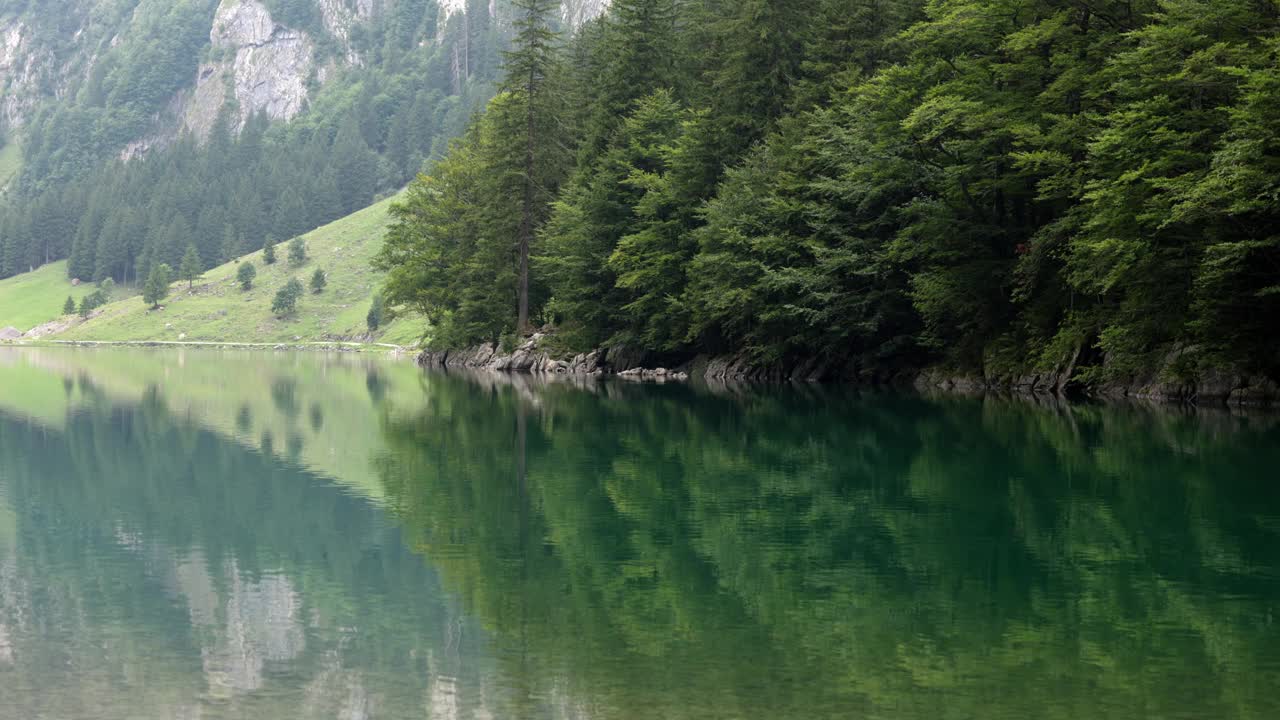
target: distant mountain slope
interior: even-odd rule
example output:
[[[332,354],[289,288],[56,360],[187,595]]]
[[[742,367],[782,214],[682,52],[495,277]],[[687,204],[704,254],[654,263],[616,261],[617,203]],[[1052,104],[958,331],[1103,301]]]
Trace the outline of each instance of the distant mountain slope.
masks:
[[[208,268],[262,245],[269,234],[282,241],[362,208],[380,194],[404,186],[426,163],[438,157],[493,94],[513,25],[511,0],[380,0],[0,0],[0,249],[0,279],[66,257],[70,277],[133,283],[161,261],[173,265],[192,243]],[[560,13],[566,24],[577,26],[607,7],[606,0],[568,0]]]
[[[300,267],[290,265],[286,246],[277,247],[278,263],[265,265],[261,251],[246,255],[242,260],[253,263],[258,273],[253,289],[243,293],[235,280],[239,264],[233,261],[208,271],[189,291],[187,283],[175,281],[161,311],[148,309],[139,295],[107,305],[90,319],[52,337],[56,340],[236,342],[250,343],[309,342],[344,339],[366,339],[366,318],[373,295],[383,278],[371,269],[370,260],[381,246],[391,200],[386,200],[305,235],[310,259]],[[293,277],[307,287],[306,295],[299,300],[296,317],[281,320],[271,312],[272,297]],[[404,318],[391,323],[370,339],[393,344],[411,344],[422,332],[421,318]],[[328,285],[322,294],[311,293],[308,282],[317,268],[327,272]]]

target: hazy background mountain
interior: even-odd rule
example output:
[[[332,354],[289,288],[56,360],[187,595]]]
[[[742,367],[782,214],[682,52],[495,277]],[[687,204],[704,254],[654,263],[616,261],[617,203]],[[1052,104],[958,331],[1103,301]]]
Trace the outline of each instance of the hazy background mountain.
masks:
[[[175,265],[188,245],[196,246],[207,268],[260,247],[268,234],[283,240],[347,214],[402,186],[465,127],[469,117],[490,98],[511,29],[509,0],[0,0],[0,121],[3,125],[0,174],[6,192],[0,220],[0,278],[16,274],[67,257],[70,277],[132,282],[159,261]],[[607,0],[570,0],[561,7],[563,24],[573,27],[601,13]]]

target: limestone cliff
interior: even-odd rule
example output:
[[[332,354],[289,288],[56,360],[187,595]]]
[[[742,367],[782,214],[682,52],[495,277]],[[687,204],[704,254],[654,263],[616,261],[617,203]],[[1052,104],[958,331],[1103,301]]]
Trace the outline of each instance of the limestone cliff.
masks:
[[[223,108],[232,108],[234,124],[241,127],[252,114],[263,112],[273,120],[290,120],[306,108],[313,94],[344,67],[365,64],[358,47],[359,27],[393,11],[400,0],[311,0],[315,21],[296,28],[273,16],[271,0],[181,0],[193,20],[207,27],[207,45],[186,53],[188,68],[167,101],[151,102],[143,131],[128,140],[119,153],[127,159],[172,141],[186,131],[206,138]],[[110,55],[121,45],[154,31],[154,17],[176,11],[177,0],[67,0],[64,17],[55,18],[34,9],[0,16],[0,125],[19,130],[45,102],[60,101],[65,105],[102,102],[93,98],[96,87],[119,71]],[[568,27],[577,27],[605,11],[610,0],[562,0],[561,16]],[[437,0],[441,21],[466,10],[466,0]],[[509,18],[510,0],[492,0],[483,6],[492,18]],[[423,43],[440,42],[440,38],[423,38]]]
[[[308,84],[314,69],[315,44],[306,33],[277,24],[266,7],[257,0],[223,0],[216,13],[209,39],[214,55],[224,59],[201,64],[195,87],[183,110],[183,126],[202,137],[207,135],[223,106],[229,101],[233,101],[239,127],[253,114],[264,112],[273,120],[290,120],[304,108],[308,93]],[[329,15],[345,35],[349,33],[351,18]]]

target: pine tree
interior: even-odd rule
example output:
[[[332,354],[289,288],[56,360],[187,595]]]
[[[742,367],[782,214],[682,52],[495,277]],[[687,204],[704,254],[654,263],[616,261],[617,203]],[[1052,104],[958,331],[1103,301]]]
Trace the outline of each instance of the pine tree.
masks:
[[[285,188],[274,208],[274,222],[273,227],[274,233],[281,237],[292,237],[310,229],[307,214],[306,204],[298,188],[293,186]]]
[[[76,304],[74,298],[68,295],[63,307],[63,315],[73,315],[76,311]]]
[[[335,138],[331,153],[331,165],[336,173],[336,181],[343,214],[349,214],[364,207],[373,196],[374,189],[378,186],[378,158],[370,149],[361,131],[357,116],[353,113],[348,115]]]
[[[371,305],[366,317],[367,328],[371,332],[375,332],[379,330],[383,322],[385,309],[385,301],[381,292],[375,294],[372,300]]]
[[[160,263],[153,267],[144,286],[143,299],[145,303],[153,309],[157,309],[169,293],[171,278],[171,267],[165,263]]]
[[[547,174],[545,166],[551,161],[544,155],[552,152],[548,128],[553,122],[553,98],[548,97],[550,76],[555,71],[558,34],[550,24],[560,4],[554,0],[512,0],[519,14],[515,22],[516,33],[512,49],[505,56],[505,72],[504,91],[513,97],[523,124],[521,142],[522,159],[521,170],[520,218],[517,237],[517,333],[526,333],[530,328],[530,261],[531,249],[542,218],[545,214],[545,202],[540,196],[547,189],[539,183]]]
[[[640,318],[656,309],[649,303],[627,309],[644,289],[651,271],[657,274],[657,283],[646,288],[662,298],[676,285],[676,296],[682,287],[683,267],[651,262],[659,255],[652,245],[641,249],[640,240],[629,241],[630,248],[619,252],[619,242],[629,235],[658,232],[659,223],[664,237],[672,230],[667,213],[672,204],[667,176],[683,123],[688,117],[668,91],[661,91],[639,101],[633,113],[624,120],[605,151],[591,167],[579,171],[556,202],[545,232],[545,253],[538,258],[537,269],[547,277],[554,297],[561,327],[571,347],[583,349],[597,347],[613,338],[624,342],[638,339],[633,333],[648,322],[662,323],[658,317]],[[619,284],[619,271],[629,276],[627,282]],[[630,337],[613,337],[622,332]]]
[[[671,89],[674,83],[677,8],[675,0],[613,0],[602,36],[590,52],[598,56],[601,67],[593,67],[583,80],[588,86],[591,115],[584,130],[583,151],[589,158],[601,151],[622,118],[630,114],[635,102],[661,89]]]
[[[318,267],[313,274],[310,281],[310,285],[313,293],[318,294],[322,293],[327,285],[327,277],[325,272]]]
[[[268,234],[264,240],[263,253],[264,264],[271,265],[276,264],[276,242],[273,235]]]
[[[109,214],[98,236],[95,255],[96,264],[92,276],[95,283],[109,276],[119,274],[126,261],[127,252],[122,232],[124,208],[118,208]]]
[[[181,263],[179,270],[179,277],[188,282],[188,286],[189,291],[193,289],[194,281],[200,278],[202,271],[201,263],[199,254],[194,244],[188,246]]]
[[[220,260],[225,263],[240,257],[241,251],[241,238],[237,233],[234,225],[228,222],[224,227],[220,255]]]

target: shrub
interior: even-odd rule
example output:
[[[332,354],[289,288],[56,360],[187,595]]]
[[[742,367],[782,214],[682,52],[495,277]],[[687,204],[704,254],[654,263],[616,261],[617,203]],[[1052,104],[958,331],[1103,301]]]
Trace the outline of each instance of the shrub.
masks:
[[[371,306],[366,318],[368,328],[370,332],[376,332],[380,327],[384,320],[385,301],[381,293],[374,294]]]
[[[272,311],[278,317],[283,318],[296,312],[297,303],[303,292],[303,287],[295,277],[278,291],[273,300]]]
[[[296,237],[289,242],[288,253],[290,263],[297,266],[305,264],[307,260],[307,247],[305,241],[300,237]]]
[[[237,272],[237,279],[243,291],[247,292],[252,289],[254,281],[257,273],[256,268],[251,262],[244,262],[239,265]]]

